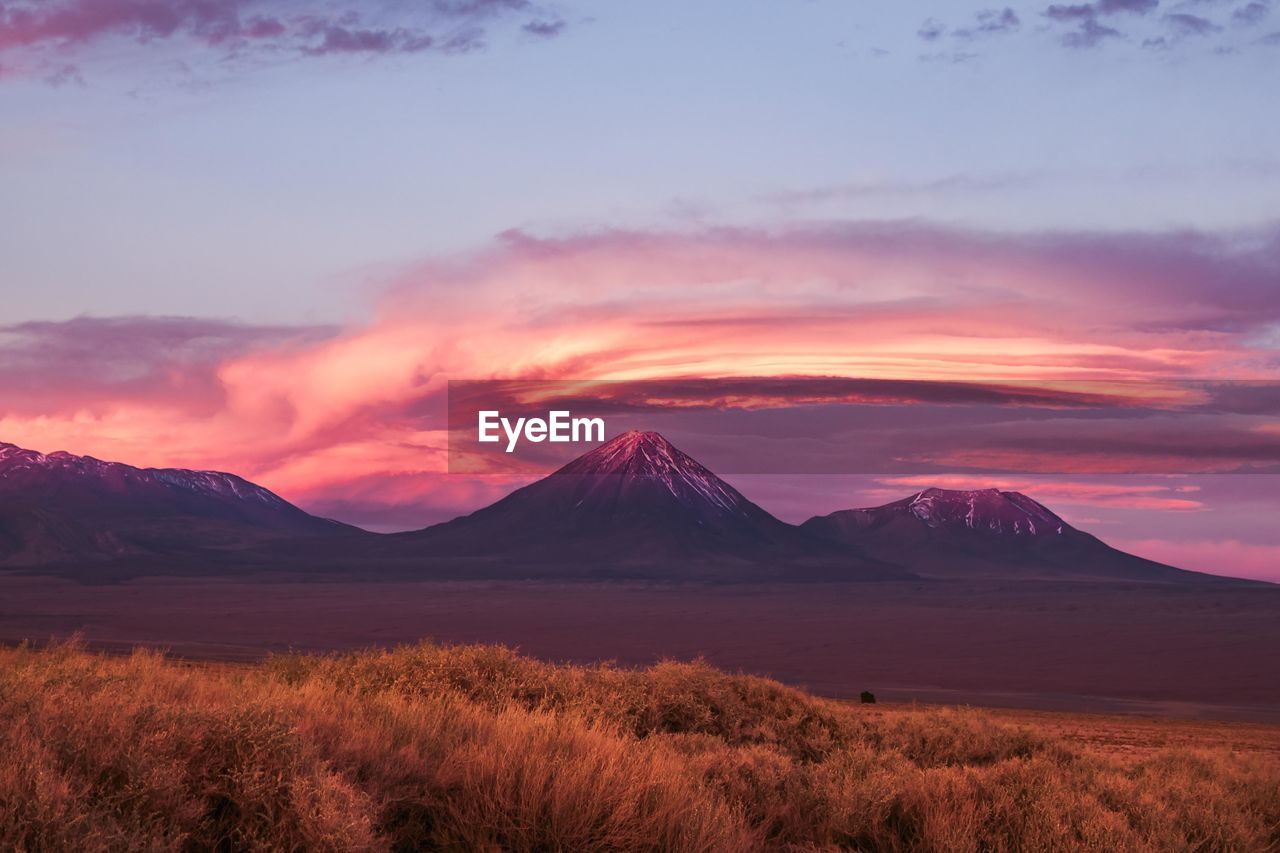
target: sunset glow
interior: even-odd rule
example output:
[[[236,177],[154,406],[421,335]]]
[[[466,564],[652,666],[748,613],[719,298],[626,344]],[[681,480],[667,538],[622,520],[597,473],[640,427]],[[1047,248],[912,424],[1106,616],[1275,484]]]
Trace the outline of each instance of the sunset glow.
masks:
[[[785,72],[802,77],[841,61],[863,69],[846,77],[887,75],[926,113],[950,118],[954,145],[919,141],[898,152],[876,142],[877,121],[911,139],[911,123],[852,81],[825,93],[853,111],[829,130],[759,82],[762,105],[812,134],[788,139],[812,164],[746,148],[713,164],[699,145],[728,151],[777,122],[739,115],[714,79],[686,92],[724,127],[689,115],[689,151],[662,147],[668,173],[656,177],[649,153],[618,137],[606,178],[586,126],[567,105],[590,102],[601,116],[597,134],[644,138],[647,118],[618,112],[616,101],[646,104],[700,60],[700,48],[675,37],[659,80],[620,73],[609,101],[559,66],[589,50],[583,32],[612,43],[631,61],[615,27],[647,27],[620,9],[598,21],[527,4],[447,4],[417,18],[390,5],[358,15],[335,8],[307,14],[282,1],[207,5],[66,2],[0,10],[0,97],[6,106],[4,238],[7,314],[0,332],[0,440],[144,464],[235,470],[306,506],[383,528],[412,527],[470,509],[512,484],[510,477],[475,482],[446,475],[445,390],[450,379],[638,380],[823,377],[972,381],[1021,380],[1060,390],[1077,381],[1131,383],[1151,406],[1187,404],[1185,379],[1270,380],[1280,366],[1280,233],[1261,211],[1280,198],[1266,143],[1278,128],[1232,95],[1217,103],[1256,131],[1195,140],[1168,133],[1156,168],[1138,135],[1059,123],[1037,129],[960,91],[1027,97],[1000,69],[1014,61],[1039,63],[1036,73],[1082,98],[1117,63],[1158,60],[1052,20],[1042,30],[976,31],[933,15],[930,28],[882,10],[855,22],[833,6],[777,31],[781,50],[793,51],[827,29],[867,28],[861,38]],[[564,145],[535,140],[563,177],[553,193],[520,152],[509,167],[479,128],[441,128],[437,150],[415,123],[401,135],[374,134],[394,100],[420,97],[411,80],[472,80],[477,115],[525,109],[478,82],[491,68],[565,87],[545,125]],[[1211,59],[1186,32],[1170,43],[1183,65],[1163,67],[1170,80],[1125,79],[1150,122],[1190,121],[1175,78],[1253,79],[1274,54],[1259,46],[1261,19],[1203,32],[1221,50]],[[83,230],[85,267],[33,232],[78,179],[77,195],[108,227]],[[1072,450],[1079,473],[1220,473],[1225,456],[1191,459],[1174,447],[1144,463]],[[356,117],[330,140],[316,132],[322,112],[304,73],[323,74],[367,96]],[[1006,447],[940,447],[932,457],[942,467],[1038,469],[1023,451]],[[1189,508],[1186,500],[1119,486],[1107,500],[1146,512],[1141,539],[1156,543],[1172,525],[1158,513]],[[220,192],[193,173],[174,189],[177,150],[205,157],[213,178],[235,182],[242,200],[234,216],[223,211]],[[289,164],[295,150],[310,169],[344,160],[347,142],[366,186],[336,166],[329,186]],[[1059,168],[1051,139],[1086,135],[1097,151]],[[1233,216],[1203,202],[1206,174],[1237,202]],[[126,91],[138,93],[128,132],[109,117]],[[226,150],[205,149],[202,121],[222,121]],[[1265,461],[1274,424],[1247,423]],[[868,494],[816,496],[814,511],[868,498]],[[269,117],[284,104],[303,118],[285,128]],[[1128,22],[1156,40],[1159,20],[1137,15]],[[719,402],[748,408],[776,403],[747,395]],[[449,169],[470,174],[476,200],[468,199]],[[974,77],[956,90],[938,63]],[[169,211],[193,225],[179,234],[165,221]],[[1002,152],[1012,164],[1004,174],[989,165]],[[1078,118],[1082,107],[1067,100],[1055,108]],[[106,212],[111,204],[131,211],[128,223]],[[541,218],[515,199],[543,201]],[[461,151],[493,161],[471,169]],[[1060,453],[1038,470],[1066,470]],[[109,187],[134,174],[134,192]],[[180,299],[169,280],[193,282]],[[140,151],[157,148],[153,173]]]

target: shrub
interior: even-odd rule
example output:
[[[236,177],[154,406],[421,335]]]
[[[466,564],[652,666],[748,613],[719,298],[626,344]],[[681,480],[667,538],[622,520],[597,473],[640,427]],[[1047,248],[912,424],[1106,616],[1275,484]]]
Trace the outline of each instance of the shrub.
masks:
[[[145,652],[126,657],[96,656],[73,646],[0,651],[0,837],[14,850],[416,850],[957,850],[1280,850],[1280,773],[1274,761],[1222,751],[1175,751],[1129,760],[1083,750],[969,709],[910,709],[842,704],[813,697],[764,679],[729,675],[700,664],[665,663],[646,669],[552,666],[492,646],[416,647],[327,657],[285,656],[254,667],[192,667]]]

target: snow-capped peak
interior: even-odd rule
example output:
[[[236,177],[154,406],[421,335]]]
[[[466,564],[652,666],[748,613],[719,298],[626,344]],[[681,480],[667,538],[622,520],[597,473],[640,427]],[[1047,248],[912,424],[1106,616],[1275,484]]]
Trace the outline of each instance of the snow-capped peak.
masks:
[[[674,496],[684,503],[695,502],[708,504],[723,513],[746,514],[749,504],[743,496],[705,467],[673,445],[658,432],[631,430],[614,438],[563,467],[555,474],[583,477],[618,476],[661,483]]]
[[[234,475],[220,472],[177,469],[139,468],[121,463],[103,461],[91,456],[80,456],[64,451],[57,451],[46,454],[22,448],[9,443],[0,443],[0,487],[7,481],[15,488],[18,480],[26,480],[34,476],[48,476],[105,481],[121,484],[157,485],[175,490],[259,503],[271,506],[286,507],[288,503],[270,491]]]
[[[929,527],[961,527],[987,533],[1032,537],[1063,534],[1069,527],[1063,520],[1047,508],[1023,494],[1016,492],[1006,492],[993,488],[978,490],[952,490],[937,488],[926,488],[905,502],[907,511]]]

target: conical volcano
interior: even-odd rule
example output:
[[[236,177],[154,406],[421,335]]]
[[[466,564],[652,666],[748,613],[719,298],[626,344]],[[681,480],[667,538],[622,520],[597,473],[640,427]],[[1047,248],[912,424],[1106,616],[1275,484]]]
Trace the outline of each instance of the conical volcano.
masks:
[[[767,567],[767,574],[817,562],[844,575],[909,577],[899,568],[862,559],[854,549],[822,540],[772,516],[656,432],[629,431],[612,439],[547,476],[470,515],[401,537],[426,557],[497,558],[511,564],[578,566],[585,564],[607,568],[657,566],[662,577],[707,576],[696,567],[731,564],[743,566],[746,577],[760,576],[760,567]]]
[[[530,487],[545,506],[558,514],[566,513],[577,530],[586,526],[629,527],[643,520],[662,521],[670,531],[679,528],[766,541],[786,526],[656,432],[629,431],[564,466],[548,478]]]

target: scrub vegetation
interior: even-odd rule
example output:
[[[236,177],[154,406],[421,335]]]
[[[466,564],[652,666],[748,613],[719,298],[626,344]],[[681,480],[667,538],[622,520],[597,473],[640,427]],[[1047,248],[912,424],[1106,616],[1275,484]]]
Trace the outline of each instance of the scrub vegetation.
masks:
[[[251,666],[193,665],[142,650],[125,657],[93,654],[74,644],[0,650],[0,840],[15,850],[637,850],[741,851],[762,850],[1280,850],[1280,764],[1273,753],[1213,748],[1112,752],[977,710],[848,704],[814,697],[769,680],[720,672],[704,664],[667,662],[639,670],[547,664],[492,646],[418,646],[331,656],[282,655]]]

